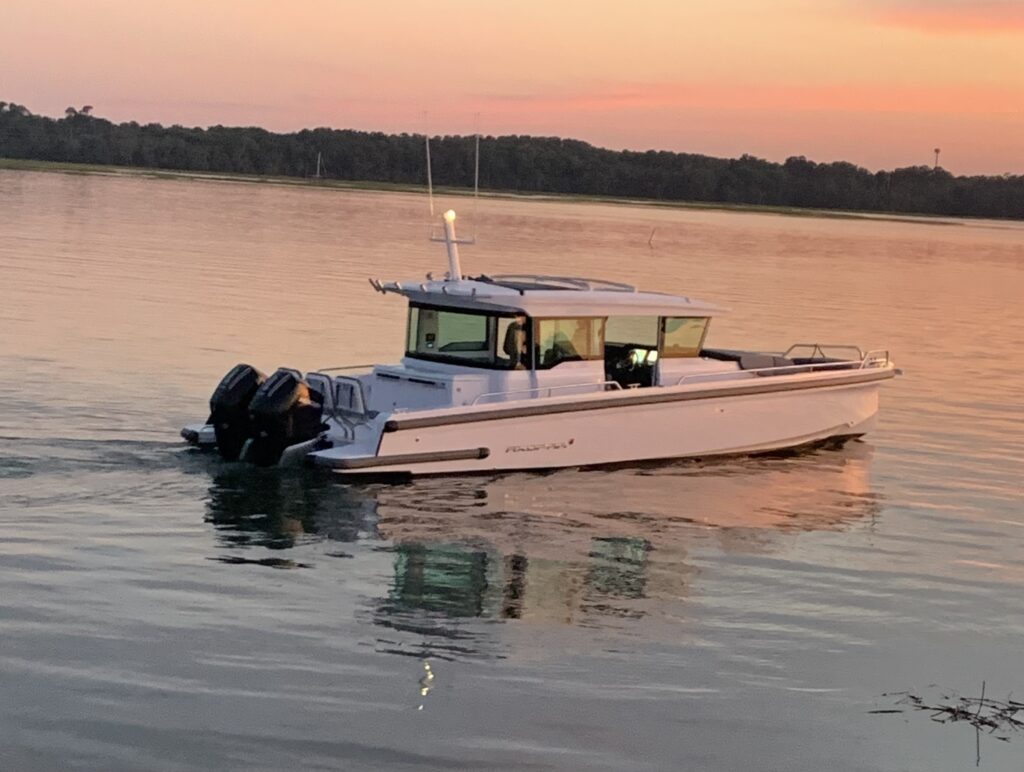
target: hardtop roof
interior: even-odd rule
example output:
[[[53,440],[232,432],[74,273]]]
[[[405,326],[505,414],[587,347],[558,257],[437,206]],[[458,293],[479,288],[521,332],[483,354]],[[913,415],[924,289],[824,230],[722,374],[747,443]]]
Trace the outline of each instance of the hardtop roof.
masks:
[[[727,309],[695,298],[648,291],[640,291],[628,284],[578,277],[528,275],[483,276],[452,281],[429,278],[422,282],[382,282],[371,279],[373,287],[383,293],[392,292],[403,295],[412,303],[416,303],[495,313],[522,313],[535,317],[658,316],[710,316],[725,313]]]

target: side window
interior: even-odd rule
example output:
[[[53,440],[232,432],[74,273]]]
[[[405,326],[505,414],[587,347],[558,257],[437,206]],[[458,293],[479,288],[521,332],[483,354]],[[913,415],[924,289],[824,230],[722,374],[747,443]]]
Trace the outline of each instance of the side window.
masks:
[[[493,342],[495,319],[487,315],[442,309],[412,306],[410,310],[408,326],[407,355],[443,360],[456,360],[478,366],[494,366]]]
[[[568,319],[542,319],[535,322],[535,340],[537,344],[537,355],[536,368],[541,369],[551,368],[562,362],[599,359],[604,359],[604,318],[570,318]]]
[[[708,322],[708,318],[686,317],[664,317],[662,324],[662,357],[693,357],[698,356],[703,342]]]
[[[409,352],[417,351],[421,346],[419,334],[419,322],[421,314],[421,308],[410,307],[408,313],[407,338],[406,350]]]
[[[529,327],[526,315],[520,314],[500,317],[490,314],[467,310],[410,305],[405,356],[417,358],[490,369],[528,368],[530,349],[527,342]]]

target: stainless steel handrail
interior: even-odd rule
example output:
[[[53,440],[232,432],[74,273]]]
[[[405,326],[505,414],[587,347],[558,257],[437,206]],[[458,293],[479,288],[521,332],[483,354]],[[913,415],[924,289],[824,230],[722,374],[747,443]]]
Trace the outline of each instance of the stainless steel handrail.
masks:
[[[890,354],[888,349],[875,349],[869,351],[863,355],[860,366],[862,370],[869,367],[884,366],[890,364]]]
[[[547,391],[547,396],[551,396],[551,392],[559,390],[590,387],[596,390],[599,388],[603,390],[622,390],[622,385],[615,381],[604,381],[602,382],[592,382],[572,384],[567,384],[555,386],[541,386],[525,389],[511,390],[485,393],[477,396],[470,405],[472,406],[476,405],[482,400],[489,397],[507,396],[517,394]]]
[[[324,368],[319,368],[316,372],[325,374],[335,372],[339,372],[362,369],[373,368],[377,366],[376,364],[362,364],[358,365],[353,365]]]
[[[674,384],[678,386],[688,381],[692,382],[702,378],[724,380],[729,380],[739,375],[757,375],[766,373],[783,374],[788,371],[803,372],[828,369],[837,370],[841,369],[856,370],[885,366],[889,363],[888,352],[882,349],[875,352],[868,352],[861,360],[836,360],[825,362],[777,366],[744,370],[708,372],[684,375]],[[885,360],[877,359],[869,359],[872,353],[885,352]]]
[[[496,282],[504,281],[525,283],[530,282],[537,284],[545,284],[560,283],[590,291],[597,290],[603,290],[623,292],[636,292],[636,288],[632,285],[620,282],[592,278],[537,274],[498,274],[486,277]]]
[[[792,352],[796,349],[807,348],[811,349],[812,360],[817,352],[823,359],[827,356],[823,349],[844,349],[856,351],[858,360],[864,359],[864,353],[859,346],[852,344],[836,344],[828,343],[824,344],[816,343],[794,343],[781,355],[787,358],[791,358]]]

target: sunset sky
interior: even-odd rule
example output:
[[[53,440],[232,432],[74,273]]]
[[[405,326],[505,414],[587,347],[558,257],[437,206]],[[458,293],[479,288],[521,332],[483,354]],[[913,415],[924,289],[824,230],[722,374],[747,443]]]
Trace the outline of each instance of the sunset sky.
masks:
[[[415,132],[556,135],[574,137],[610,148],[664,149],[733,157],[747,153],[777,161],[798,154],[820,161],[848,160],[872,169],[932,163],[934,146],[942,148],[941,165],[956,173],[1024,173],[1024,0],[593,0],[372,0],[358,3],[341,0],[35,0],[0,0],[5,43],[0,48],[0,99],[24,104],[34,112],[56,115],[69,105],[93,105],[97,114],[111,119],[198,125],[258,125],[281,131],[317,126]]]

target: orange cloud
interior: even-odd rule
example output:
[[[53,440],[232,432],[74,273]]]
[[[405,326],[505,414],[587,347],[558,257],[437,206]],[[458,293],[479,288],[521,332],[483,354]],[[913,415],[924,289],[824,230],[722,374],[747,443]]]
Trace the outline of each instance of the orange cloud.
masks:
[[[930,3],[905,3],[877,9],[872,14],[876,21],[884,25],[908,28],[931,33],[973,35],[977,34],[1014,35],[1024,34],[1024,3],[1014,2],[985,1],[965,3],[938,3],[934,1]]]

